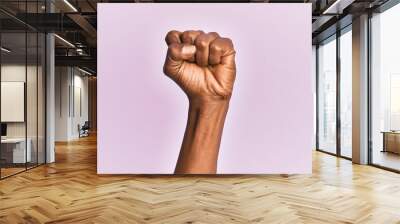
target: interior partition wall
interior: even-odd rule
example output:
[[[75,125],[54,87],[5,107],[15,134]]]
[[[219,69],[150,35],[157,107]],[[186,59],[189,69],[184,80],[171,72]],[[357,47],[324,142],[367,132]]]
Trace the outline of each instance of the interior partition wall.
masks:
[[[316,57],[317,65],[317,133],[317,140],[316,149],[320,151],[350,159],[352,155],[352,148],[351,144],[352,140],[352,67],[352,45],[351,24],[318,44]]]
[[[19,1],[16,5],[19,11],[17,14],[5,11],[2,7],[6,4],[11,4],[10,1],[5,1],[0,4],[0,45],[1,49],[0,64],[1,69],[0,78],[1,83],[0,88],[1,95],[0,100],[1,141],[0,148],[0,178],[2,179],[24,171],[44,163],[46,155],[45,150],[45,116],[46,101],[45,99],[46,85],[45,80],[46,41],[45,34],[37,30],[21,20],[21,15],[28,13],[40,13],[44,11],[44,1]]]

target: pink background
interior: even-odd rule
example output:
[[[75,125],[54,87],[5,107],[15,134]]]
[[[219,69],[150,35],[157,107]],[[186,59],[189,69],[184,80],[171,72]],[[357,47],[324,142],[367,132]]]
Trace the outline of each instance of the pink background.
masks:
[[[218,167],[218,173],[231,174],[298,173],[310,173],[313,131],[313,104],[311,60],[311,4],[157,4],[146,3],[142,4],[99,4],[98,23],[98,174],[168,174],[173,172],[180,148],[186,124],[188,104],[186,97],[179,87],[162,73],[162,69],[167,47],[164,41],[165,34],[172,29],[181,30],[200,29],[206,32],[216,31],[222,36],[230,37],[233,41],[237,52],[237,77],[221,143]]]

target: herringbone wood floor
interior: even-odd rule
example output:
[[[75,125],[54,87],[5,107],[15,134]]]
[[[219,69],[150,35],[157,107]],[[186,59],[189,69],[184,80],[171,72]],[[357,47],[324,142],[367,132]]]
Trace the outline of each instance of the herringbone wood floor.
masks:
[[[57,163],[40,167],[7,179],[0,181],[0,223],[368,223],[375,224],[400,223],[400,175],[375,168],[366,166],[353,165],[348,161],[317,152],[313,154],[314,162],[312,175],[295,175],[287,176],[271,175],[253,176],[249,175],[210,177],[204,176],[181,177],[165,176],[96,176],[96,138],[90,137],[79,141],[57,145]]]

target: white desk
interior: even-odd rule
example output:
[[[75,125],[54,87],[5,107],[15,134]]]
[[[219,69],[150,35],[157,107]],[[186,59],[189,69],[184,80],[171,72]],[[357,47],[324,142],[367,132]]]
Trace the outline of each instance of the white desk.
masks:
[[[1,139],[2,148],[3,147],[13,147],[12,149],[13,153],[12,154],[13,156],[12,163],[20,163],[31,162],[31,156],[32,158],[31,149],[32,142],[30,138],[27,138],[26,141],[28,143],[26,149],[27,149],[25,153],[25,138],[4,138],[6,139]]]

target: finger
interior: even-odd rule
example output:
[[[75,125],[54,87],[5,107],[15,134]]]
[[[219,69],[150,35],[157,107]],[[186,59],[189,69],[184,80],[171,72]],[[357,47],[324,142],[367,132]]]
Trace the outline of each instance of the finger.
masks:
[[[209,56],[209,46],[212,41],[213,41],[220,36],[216,33],[214,32],[210,32],[212,33],[202,34],[198,35],[196,39],[194,44],[195,44],[197,50],[196,51],[196,63],[200,66],[208,66]]]
[[[211,65],[215,65],[220,64],[222,55],[223,54],[222,49],[217,43],[211,43],[209,49],[210,53],[209,54],[209,64]]]
[[[164,73],[169,76],[172,77],[178,73],[184,61],[192,59],[195,55],[196,49],[194,45],[190,45],[173,43],[174,44],[169,45],[167,54],[164,66]]]
[[[167,56],[171,58],[172,60],[177,61],[182,61],[189,60],[193,57],[194,57],[196,51],[196,47],[194,45],[182,44],[177,44],[175,43],[170,45],[169,44]]]
[[[204,33],[203,31],[197,30],[199,31],[190,30],[188,31],[186,31],[181,34],[180,38],[182,43],[186,44],[190,44],[193,45],[195,40],[199,35]]]
[[[209,58],[210,64],[215,65],[219,65],[213,68],[217,70],[214,74],[220,85],[226,90],[232,90],[235,77],[236,73],[235,56],[235,52],[233,44],[231,40],[227,38],[216,38],[210,45],[210,54]]]
[[[168,32],[165,38],[165,40],[167,44],[168,45],[172,45],[170,44],[177,43],[177,44],[181,43],[180,37],[181,33],[181,32],[174,30]]]
[[[233,66],[235,65],[235,52],[234,47],[232,41],[228,38],[216,38],[210,45],[210,47],[209,64],[213,65],[222,64]]]

